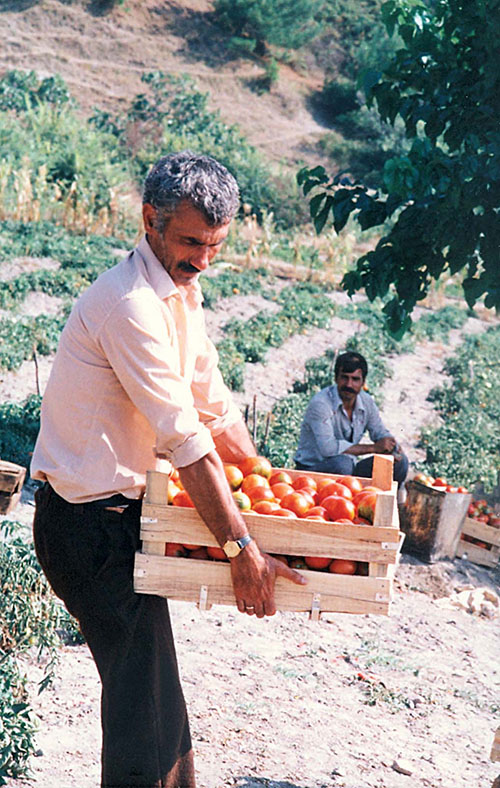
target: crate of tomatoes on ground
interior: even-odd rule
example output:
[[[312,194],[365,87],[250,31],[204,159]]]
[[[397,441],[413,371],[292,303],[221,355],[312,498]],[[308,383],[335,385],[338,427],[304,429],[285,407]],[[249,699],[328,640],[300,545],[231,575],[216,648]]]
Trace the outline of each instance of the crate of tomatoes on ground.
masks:
[[[457,556],[465,558],[477,564],[489,567],[494,567],[499,563],[500,553],[500,518],[485,499],[472,500],[468,508],[468,512],[463,525],[457,548]]]
[[[402,529],[406,535],[404,550],[427,562],[431,562],[455,557],[462,527],[472,498],[471,494],[465,487],[453,485],[443,477],[435,477],[422,473],[418,473],[406,483],[407,497],[405,504],[400,511]]]
[[[236,501],[248,523],[248,529],[263,550],[303,572],[308,578],[307,586],[299,586],[281,577],[277,578],[275,590],[276,608],[282,611],[308,612],[316,619],[321,612],[332,612],[388,614],[393,591],[393,579],[404,536],[400,533],[396,497],[396,486],[392,479],[392,457],[377,456],[375,460],[372,480],[273,468],[265,458],[249,458],[239,466],[226,466],[226,475]],[[215,604],[235,605],[228,560],[190,501],[175,472],[171,477],[149,471],[142,510],[141,527],[142,550],[136,554],[134,576],[135,590],[139,593],[152,593],[173,599],[196,602],[204,610]]]

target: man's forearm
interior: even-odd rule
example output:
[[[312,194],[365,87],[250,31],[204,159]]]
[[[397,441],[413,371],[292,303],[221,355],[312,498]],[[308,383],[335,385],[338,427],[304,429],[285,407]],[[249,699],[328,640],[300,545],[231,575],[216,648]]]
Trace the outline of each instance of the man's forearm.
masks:
[[[221,459],[217,451],[212,451],[199,460],[189,465],[179,469],[179,475],[182,483],[192,500],[198,512],[221,546],[229,539],[237,539],[243,536],[248,532],[242,516],[232,496],[232,492],[226,479]]]
[[[354,444],[347,449],[342,453],[357,456],[373,453],[376,451],[374,443],[365,443],[363,444]]]
[[[228,428],[223,432],[213,438],[217,452],[223,462],[237,464],[247,457],[256,455],[257,451],[253,443],[243,419]]]

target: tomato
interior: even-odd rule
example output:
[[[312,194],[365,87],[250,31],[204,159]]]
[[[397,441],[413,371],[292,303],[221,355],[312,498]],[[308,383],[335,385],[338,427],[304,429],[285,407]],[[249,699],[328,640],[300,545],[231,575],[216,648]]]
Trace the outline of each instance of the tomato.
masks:
[[[275,497],[280,500],[288,493],[294,492],[294,488],[290,485],[284,482],[278,482],[271,485],[271,488]]]
[[[332,560],[329,566],[329,571],[332,573],[351,575],[355,574],[357,569],[357,562],[352,560],[342,559],[337,558]]]
[[[456,493],[458,492],[458,488],[454,486],[450,485],[447,485],[446,490],[447,493]]]
[[[169,479],[176,484],[179,480],[179,472],[177,469],[173,468],[172,469],[169,475]]]
[[[483,514],[478,515],[477,520],[484,523],[488,523],[489,521],[489,515],[485,513],[481,513]]]
[[[249,510],[251,507],[251,501],[249,497],[245,493],[239,490],[232,493],[233,497],[239,509],[244,510]]]
[[[477,509],[475,503],[471,502],[468,507],[468,515],[471,516],[475,515],[477,513]]]
[[[331,558],[325,557],[309,556],[305,556],[304,560],[308,568],[318,570],[322,570],[327,568],[331,562]]]
[[[350,489],[353,494],[360,492],[363,488],[361,481],[357,477],[349,476],[341,476],[337,481]]]
[[[273,516],[287,517],[291,517],[296,518],[296,514],[292,511],[288,509],[284,508],[280,508],[272,512]]]
[[[208,557],[207,547],[201,546],[194,550],[189,553],[189,558],[201,560],[208,560],[209,556]]]
[[[371,521],[358,515],[357,514],[353,521],[354,524],[356,524],[372,525]]]
[[[372,491],[366,493],[359,498],[357,505],[357,515],[373,523],[375,515],[376,502],[378,494]]]
[[[186,490],[182,490],[176,494],[171,502],[175,506],[194,508],[194,504],[188,494]]]
[[[314,506],[306,512],[306,517],[318,516],[325,520],[328,519],[328,515],[327,511],[324,507],[320,506]]]
[[[225,561],[229,560],[221,547],[212,546],[208,546],[206,549],[209,557],[216,560]]]
[[[463,486],[459,486],[457,489],[457,493],[468,494],[468,492],[469,492],[467,488]]]
[[[352,500],[353,496],[352,491],[346,486],[336,481],[332,481],[331,483],[322,488],[318,495],[319,500],[319,504],[327,497],[331,495],[339,495],[347,499]]]
[[[186,552],[183,545],[176,543],[166,543],[165,548],[165,556],[174,557],[181,557],[185,556]]]
[[[331,520],[337,520],[343,518],[353,521],[356,511],[353,501],[338,495],[330,495],[322,500],[321,504],[327,511],[328,515]]]
[[[245,477],[251,474],[258,474],[267,478],[271,477],[272,470],[272,466],[267,458],[260,456],[256,456],[254,457],[247,457],[239,464],[239,468]]]
[[[288,560],[288,565],[293,568],[298,569],[307,569],[307,564],[306,564],[304,559],[299,557],[293,557]]]
[[[240,487],[241,491],[247,494],[252,488],[257,487],[269,486],[268,480],[264,477],[258,474],[250,474],[244,477]]]
[[[226,464],[224,466],[224,470],[226,478],[232,490],[237,490],[240,486],[243,480],[243,474],[239,468],[236,465]]]
[[[500,517],[494,515],[489,517],[489,524],[493,527],[498,528],[500,527]]]
[[[316,481],[312,477],[305,475],[300,475],[293,480],[292,485],[295,490],[300,490],[304,488],[311,490],[316,493],[317,487]]]
[[[284,564],[288,566],[288,561],[286,557],[286,556],[275,554],[271,556],[276,560],[279,561]]]
[[[168,504],[172,504],[174,497],[182,490],[179,486],[170,479],[169,478],[167,486],[167,500]]]
[[[280,507],[279,503],[275,501],[264,500],[260,500],[253,504],[252,509],[256,513],[265,515],[274,514]]]
[[[270,487],[262,486],[256,486],[248,490],[246,494],[247,494],[253,504],[254,504],[260,501],[276,501],[275,497]]]
[[[284,471],[278,471],[273,472],[269,478],[269,482],[271,486],[278,483],[285,483],[292,487],[292,478],[288,472]]]
[[[447,486],[447,482],[441,477],[436,477],[433,482],[432,486],[437,487],[445,487]]]
[[[281,500],[281,504],[282,508],[292,511],[297,517],[301,517],[306,514],[311,507],[311,502],[307,497],[299,492],[293,492],[284,496]]]
[[[363,487],[363,488],[360,492],[353,495],[353,500],[356,506],[358,504],[359,500],[367,494],[375,492],[376,493],[382,492],[381,488],[372,485],[368,485]]]
[[[329,484],[334,481],[336,480],[331,477],[327,476],[328,477],[322,477],[318,479],[316,483],[318,492],[321,492],[322,489]]]
[[[310,507],[314,507],[316,504],[316,494],[311,490],[306,488],[302,488],[302,489],[296,491],[302,495],[307,500],[310,506]]]
[[[199,545],[183,543],[182,546],[184,548],[189,551],[197,550],[200,546]]]

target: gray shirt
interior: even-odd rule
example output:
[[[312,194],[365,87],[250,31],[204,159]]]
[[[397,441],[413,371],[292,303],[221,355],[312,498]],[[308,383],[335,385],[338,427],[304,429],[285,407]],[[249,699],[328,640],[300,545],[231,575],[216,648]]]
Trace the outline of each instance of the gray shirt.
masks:
[[[336,385],[332,385],[315,394],[308,404],[301,427],[298,449],[294,459],[301,464],[308,465],[344,453],[350,446],[358,444],[367,430],[373,443],[391,434],[382,422],[378,409],[372,397],[363,390],[357,395],[351,422],[345,410]]]

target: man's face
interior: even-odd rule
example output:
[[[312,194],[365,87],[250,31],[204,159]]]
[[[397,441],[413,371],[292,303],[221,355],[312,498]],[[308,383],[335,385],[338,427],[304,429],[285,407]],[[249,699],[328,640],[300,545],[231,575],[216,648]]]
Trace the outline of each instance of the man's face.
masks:
[[[364,384],[364,379],[361,370],[359,368],[350,373],[342,369],[341,368],[336,377],[336,382],[340,396],[343,398],[350,399],[356,396],[361,390]]]
[[[192,206],[188,201],[183,201],[170,217],[162,233],[155,229],[156,209],[150,204],[143,205],[143,216],[145,228],[151,248],[176,285],[190,285],[196,280],[201,272],[206,270],[227,236],[230,222],[214,227],[208,225],[202,213]]]

